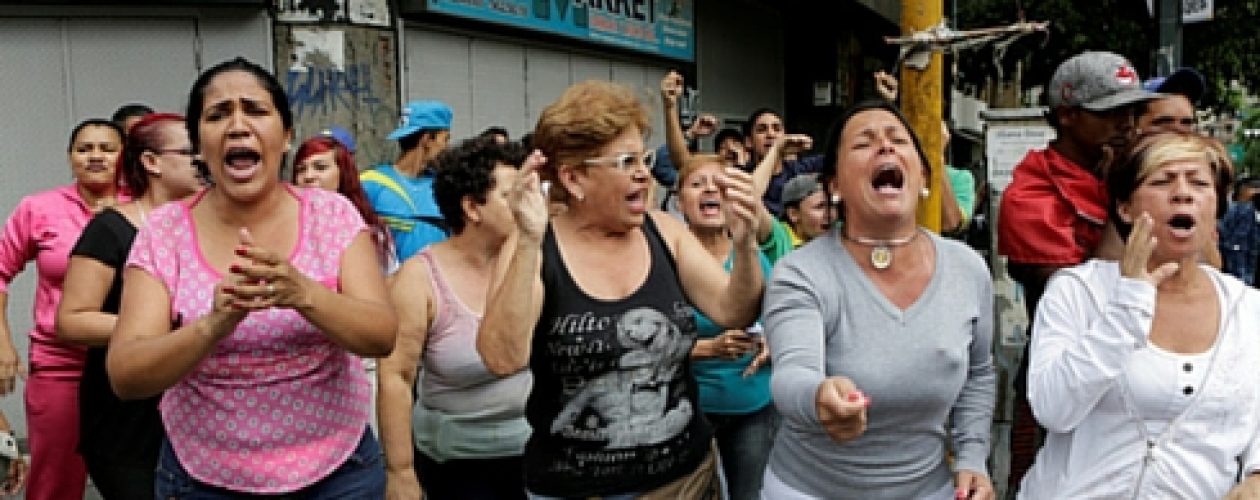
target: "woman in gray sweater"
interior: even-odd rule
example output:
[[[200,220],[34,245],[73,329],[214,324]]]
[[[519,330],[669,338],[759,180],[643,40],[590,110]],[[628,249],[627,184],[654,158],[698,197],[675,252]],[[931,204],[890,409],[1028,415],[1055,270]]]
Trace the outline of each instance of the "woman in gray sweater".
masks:
[[[928,164],[917,138],[893,104],[867,101],[850,109],[829,132],[821,181],[826,189],[841,196],[844,224],[783,258],[775,269],[765,297],[764,321],[773,359],[772,395],[784,422],[774,444],[763,484],[763,499],[846,498],[885,499],[992,499],[994,495],[986,467],[996,379],[991,362],[992,296],[988,271],[979,257],[966,246],[937,236],[916,226],[916,207],[927,192]]]

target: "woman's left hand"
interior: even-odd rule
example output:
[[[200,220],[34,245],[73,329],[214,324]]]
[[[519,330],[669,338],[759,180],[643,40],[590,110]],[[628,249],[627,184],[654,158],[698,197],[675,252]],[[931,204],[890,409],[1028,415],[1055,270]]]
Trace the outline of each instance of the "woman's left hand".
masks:
[[[991,481],[986,475],[967,470],[961,470],[956,473],[956,487],[955,494],[957,500],[995,500],[995,493]]]
[[[727,226],[734,241],[741,246],[746,246],[755,242],[758,219],[758,205],[762,202],[753,195],[753,180],[750,174],[738,168],[727,167],[722,175],[717,177],[718,186],[721,190]]]
[[[247,229],[241,228],[240,233],[240,243],[235,250],[238,260],[230,266],[229,271],[235,283],[224,291],[234,297],[234,305],[246,310],[260,310],[275,307],[299,309],[310,304],[310,288],[313,282],[276,253],[254,244],[252,237]]]
[[[1237,485],[1227,493],[1224,500],[1260,500],[1260,473],[1253,472],[1245,477],[1242,482]]]
[[[746,378],[753,375],[769,361],[770,354],[764,337],[759,336],[754,339],[756,340],[758,352],[751,362],[742,373],[742,377]]]
[[[1120,263],[1121,274],[1127,278],[1147,281],[1153,286],[1157,287],[1166,279],[1176,273],[1180,265],[1176,262],[1164,263],[1153,271],[1148,271],[1149,260],[1158,241],[1152,234],[1153,219],[1148,213],[1142,212],[1133,223],[1129,237],[1125,244]]]

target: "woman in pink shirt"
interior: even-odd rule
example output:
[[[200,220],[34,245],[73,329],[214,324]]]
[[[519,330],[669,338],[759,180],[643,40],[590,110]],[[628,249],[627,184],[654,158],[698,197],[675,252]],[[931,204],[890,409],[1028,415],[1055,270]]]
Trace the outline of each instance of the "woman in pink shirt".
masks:
[[[28,372],[13,344],[7,319],[8,285],[29,261],[35,261],[38,274],[34,310],[34,328],[30,333],[30,368],[26,383],[25,400],[32,461],[27,499],[82,499],[86,475],[84,463],[77,452],[79,421],[77,394],[85,356],[84,348],[57,340],[54,327],[56,311],[70,252],[84,227],[97,210],[114,204],[117,193],[116,167],[122,147],[122,131],[110,121],[91,119],[78,124],[72,132],[68,152],[74,183],[25,197],[19,203],[5,224],[0,241],[0,396],[14,391],[16,376]]]
[[[194,148],[214,180],[214,186],[189,199],[155,209],[136,238],[125,273],[120,313],[106,361],[114,391],[122,398],[144,398],[165,390],[160,406],[167,439],[160,452],[155,497],[236,498],[249,495],[290,495],[302,498],[381,498],[385,490],[380,446],[367,428],[370,411],[370,384],[359,356],[383,357],[393,349],[396,322],[370,235],[356,209],[344,197],[321,189],[298,189],[280,181],[279,174],[292,134],[292,115],[283,89],[268,71],[239,57],[209,69],[196,80],[189,96],[186,123]]]

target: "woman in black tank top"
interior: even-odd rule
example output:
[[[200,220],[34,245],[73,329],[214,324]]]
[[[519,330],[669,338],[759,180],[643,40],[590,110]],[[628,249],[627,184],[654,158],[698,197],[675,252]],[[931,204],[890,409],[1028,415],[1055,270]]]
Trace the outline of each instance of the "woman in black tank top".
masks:
[[[707,498],[717,493],[711,429],[701,415],[687,357],[696,337],[692,304],[721,325],[742,329],[757,317],[763,284],[755,237],[755,199],[748,174],[727,170],[723,183],[737,257],[729,276],[679,221],[647,210],[652,156],[645,153],[646,110],[630,90],[607,82],[583,82],[572,87],[543,113],[532,141],[539,150],[531,156],[510,198],[519,231],[504,250],[511,256],[485,313],[477,346],[489,370],[501,375],[530,367],[536,379],[525,411],[534,431],[525,449],[526,487],[533,499],[626,496],[646,498]],[[539,187],[539,172],[550,181],[551,202],[565,206],[548,222],[548,206]]]

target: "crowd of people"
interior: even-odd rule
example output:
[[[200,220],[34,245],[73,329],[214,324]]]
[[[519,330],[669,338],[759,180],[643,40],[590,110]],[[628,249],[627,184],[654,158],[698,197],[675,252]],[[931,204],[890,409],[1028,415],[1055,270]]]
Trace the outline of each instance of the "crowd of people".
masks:
[[[31,461],[12,451],[7,421],[0,414],[0,487],[36,499],[81,499],[88,476],[105,499],[248,497],[438,499],[995,499],[989,456],[998,380],[993,361],[993,288],[987,263],[966,244],[920,227],[915,216],[927,200],[940,200],[944,234],[961,235],[978,207],[971,173],[946,165],[943,185],[932,185],[933,158],[897,107],[897,80],[876,74],[879,97],[847,107],[820,141],[788,131],[778,112],[758,108],[738,131],[703,113],[686,129],[677,112],[684,79],[671,71],[660,83],[665,145],[646,148],[652,106],[627,87],[604,81],[577,82],[544,109],[532,133],[513,141],[501,127],[452,142],[452,108],[437,100],[411,101],[402,108],[397,162],[359,171],[353,136],[337,126],[294,144],[294,118],[279,81],[264,68],[240,58],[214,65],[195,79],[182,115],[126,105],[111,120],[87,119],[72,129],[67,153],[74,183],[26,197],[13,210],[0,237],[0,395],[24,378]],[[1032,327],[1019,378],[1009,491],[1020,498],[1254,498],[1260,494],[1260,385],[1247,371],[1260,361],[1260,294],[1251,287],[1260,249],[1253,197],[1234,194],[1234,169],[1220,144],[1194,132],[1194,108],[1205,88],[1203,77],[1188,69],[1143,84],[1127,60],[1109,52],[1086,52],[1062,62],[1050,83],[1048,121],[1057,135],[1048,148],[1029,152],[1001,199],[998,245],[1026,296]],[[38,274],[29,362],[19,358],[5,315],[9,282],[32,260]],[[712,136],[713,152],[699,151],[696,139]]]

